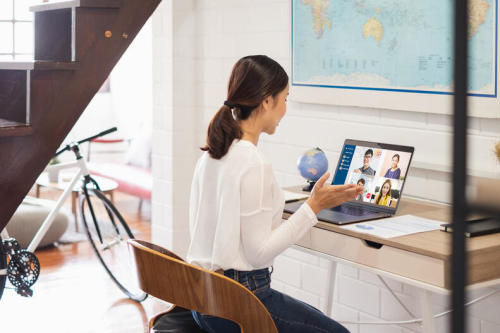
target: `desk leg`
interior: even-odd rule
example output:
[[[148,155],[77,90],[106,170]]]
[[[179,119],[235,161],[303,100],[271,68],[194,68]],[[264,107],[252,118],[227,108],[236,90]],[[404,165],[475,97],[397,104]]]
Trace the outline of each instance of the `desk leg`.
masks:
[[[76,232],[80,231],[79,230],[78,221],[77,210],[77,206],[78,192],[72,191],[71,200],[71,204],[72,212],[74,217],[75,227]]]
[[[433,315],[431,297],[431,292],[427,290],[420,290],[420,300],[422,312],[423,324],[423,332],[430,333],[437,333],[435,322]]]
[[[334,291],[336,280],[337,262],[332,260],[329,261],[328,270],[328,275],[329,277],[327,287],[327,302],[326,307],[327,305],[326,312],[325,312],[327,316],[331,316],[332,314],[333,305],[334,301]]]

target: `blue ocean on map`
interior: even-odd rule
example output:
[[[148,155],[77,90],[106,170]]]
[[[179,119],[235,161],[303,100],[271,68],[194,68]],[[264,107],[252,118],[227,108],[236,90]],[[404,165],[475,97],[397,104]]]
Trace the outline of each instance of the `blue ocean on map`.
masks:
[[[293,84],[316,85],[349,88],[357,88],[362,87],[387,89],[438,92],[450,92],[453,87],[453,0],[292,0],[292,36]],[[470,0],[469,5],[470,20],[469,39],[469,92],[480,94],[495,94],[496,82],[496,16],[497,0]]]

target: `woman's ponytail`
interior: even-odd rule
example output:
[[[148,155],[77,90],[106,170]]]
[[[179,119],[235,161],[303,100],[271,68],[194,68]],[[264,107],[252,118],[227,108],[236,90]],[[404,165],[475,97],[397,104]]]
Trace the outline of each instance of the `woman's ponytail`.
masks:
[[[220,159],[226,154],[234,139],[240,139],[242,136],[242,131],[239,124],[233,117],[232,111],[230,107],[224,104],[213,117],[209,125],[207,133],[207,142],[206,146],[200,149],[208,152],[213,159]]]

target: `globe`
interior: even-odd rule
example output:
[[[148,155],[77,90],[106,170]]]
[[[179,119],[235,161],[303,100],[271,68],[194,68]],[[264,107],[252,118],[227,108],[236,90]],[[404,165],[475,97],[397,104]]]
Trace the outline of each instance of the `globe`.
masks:
[[[303,177],[308,181],[309,185],[302,190],[311,190],[315,183],[328,169],[328,161],[324,152],[319,148],[314,148],[302,153],[304,154],[298,158],[297,165],[298,169],[302,177]]]

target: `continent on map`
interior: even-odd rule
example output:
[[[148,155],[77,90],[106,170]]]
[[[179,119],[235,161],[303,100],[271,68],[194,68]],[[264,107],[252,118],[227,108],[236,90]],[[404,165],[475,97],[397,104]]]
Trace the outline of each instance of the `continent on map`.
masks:
[[[318,39],[322,37],[326,25],[328,24],[328,28],[331,28],[331,21],[326,17],[326,13],[330,0],[302,0],[303,5],[310,5],[312,10],[313,18],[313,27],[315,34]]]
[[[317,174],[317,170],[314,168],[309,168],[307,171],[312,174],[315,175]]]
[[[476,33],[479,28],[479,26],[485,22],[486,15],[489,8],[489,3],[483,0],[469,0],[468,4],[469,16],[469,24],[468,37],[470,38]]]
[[[363,35],[365,39],[369,37],[373,37],[379,43],[382,39],[384,31],[384,29],[382,25],[379,20],[374,18],[375,17],[371,17],[363,26]]]

